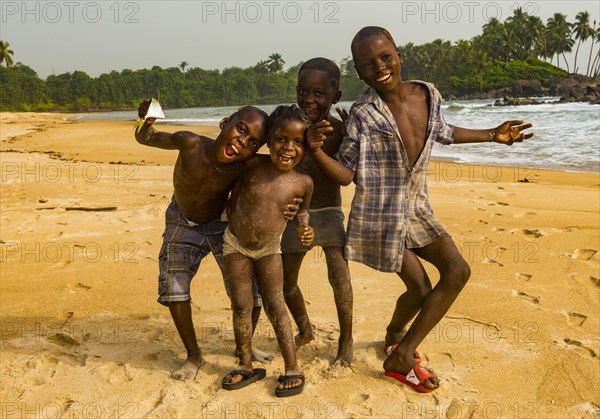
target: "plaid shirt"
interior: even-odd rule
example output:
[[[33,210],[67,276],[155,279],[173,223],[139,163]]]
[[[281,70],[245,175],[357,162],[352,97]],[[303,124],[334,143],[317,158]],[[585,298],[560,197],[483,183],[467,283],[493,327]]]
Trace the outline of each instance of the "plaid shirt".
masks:
[[[356,187],[347,227],[346,258],[366,265],[383,272],[400,272],[405,248],[419,248],[429,244],[446,232],[443,226],[435,217],[428,198],[427,173],[433,141],[449,145],[453,140],[454,128],[446,123],[440,111],[441,96],[432,84],[419,81],[411,81],[426,86],[430,95],[430,117],[428,121],[426,141],[422,151],[412,170],[408,167],[408,160],[393,114],[374,89],[369,88],[352,107],[346,123],[348,135],[342,143],[336,157],[339,162],[355,172]]]

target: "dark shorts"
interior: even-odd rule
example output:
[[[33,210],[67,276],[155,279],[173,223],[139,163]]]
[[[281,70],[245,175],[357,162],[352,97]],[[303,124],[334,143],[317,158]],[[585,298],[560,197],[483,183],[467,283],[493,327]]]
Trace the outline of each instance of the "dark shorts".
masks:
[[[223,234],[228,222],[218,219],[199,225],[187,220],[180,211],[174,198],[165,212],[166,226],[163,235],[163,242],[159,256],[159,273],[158,302],[164,305],[174,302],[191,301],[190,284],[197,271],[203,258],[212,252],[221,271],[226,291],[230,297],[229,285],[225,275],[222,251],[223,247]],[[253,288],[255,307],[262,304],[256,281],[254,281]]]
[[[294,223],[288,222],[281,241],[281,249],[282,253],[304,253],[316,246],[324,248],[333,247],[344,247],[345,241],[344,215],[340,207],[328,207],[314,210],[309,210],[309,224],[314,230],[314,241],[310,247],[304,247],[299,241]]]

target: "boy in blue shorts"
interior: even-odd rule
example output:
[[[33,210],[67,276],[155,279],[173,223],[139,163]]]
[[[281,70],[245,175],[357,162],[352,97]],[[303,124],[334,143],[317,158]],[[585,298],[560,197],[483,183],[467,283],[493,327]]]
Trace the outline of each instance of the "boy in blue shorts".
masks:
[[[267,113],[257,108],[247,105],[220,122],[221,131],[215,140],[185,130],[173,133],[155,131],[152,125],[154,118],[148,118],[134,138],[141,144],[163,149],[179,151],[173,174],[174,196],[166,212],[166,225],[159,257],[159,303],[169,307],[170,313],[187,352],[187,358],[182,368],[172,374],[172,378],[179,380],[192,380],[203,363],[202,353],[197,342],[191,312],[190,284],[203,258],[212,252],[220,268],[224,272],[222,252],[223,236],[227,223],[221,219],[231,188],[243,172],[244,161],[255,155],[257,151],[265,142]],[[260,295],[254,286],[255,303],[252,315],[255,326],[261,311]],[[292,219],[298,207],[292,204],[287,208],[282,208],[282,217]],[[150,102],[146,100],[139,106],[138,113],[141,119],[145,116]],[[272,357],[254,351],[254,357],[266,362]],[[224,275],[225,288],[229,292],[227,280]]]
[[[334,364],[349,366],[353,358],[352,322],[353,296],[348,264],[344,257],[345,232],[344,217],[341,207],[341,193],[339,184],[330,180],[312,159],[307,154],[296,170],[313,178],[314,188],[309,211],[312,226],[315,232],[313,246],[319,246],[323,249],[327,265],[329,283],[332,287],[340,328],[337,353]],[[305,110],[311,124],[327,121],[333,129],[327,136],[322,148],[328,156],[333,156],[338,150],[345,131],[343,123],[330,114],[331,106],[339,101],[342,93],[339,89],[340,71],[336,64],[330,60],[321,57],[308,60],[301,67],[298,74],[297,88],[297,105]],[[284,294],[287,305],[300,331],[294,340],[297,348],[315,339],[309,319],[304,299],[298,284],[298,278],[300,267],[308,249],[302,245],[298,239],[293,225],[289,222],[281,242],[284,271]]]

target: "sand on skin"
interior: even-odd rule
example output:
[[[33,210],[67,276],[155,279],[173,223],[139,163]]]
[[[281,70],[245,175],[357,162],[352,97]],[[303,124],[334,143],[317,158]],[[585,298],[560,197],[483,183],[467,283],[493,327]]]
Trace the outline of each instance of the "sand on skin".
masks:
[[[1,331],[0,390],[2,417],[112,416],[125,417],[300,417],[596,417],[600,412],[600,340],[599,175],[553,172],[527,167],[518,168],[462,165],[448,162],[432,162],[428,173],[432,205],[471,265],[472,278],[450,312],[419,347],[425,363],[441,375],[442,385],[433,395],[420,395],[382,374],[382,339],[397,296],[405,288],[394,274],[383,274],[352,262],[350,266],[355,294],[355,360],[352,369],[329,369],[337,346],[338,328],[324,257],[320,250],[311,251],[305,259],[300,280],[318,340],[297,353],[308,380],[303,395],[283,401],[274,397],[277,376],[283,372],[283,363],[268,319],[262,317],[254,344],[261,349],[278,353],[262,382],[234,393],[220,389],[220,379],[235,366],[231,311],[214,258],[206,257],[192,285],[192,306],[198,337],[207,362],[193,382],[176,382],[168,377],[186,356],[166,308],[156,303],[157,258],[164,224],[164,212],[172,193],[172,167],[178,153],[144,147],[134,141],[131,122],[78,122],[62,120],[63,115],[1,113],[0,249],[1,253],[0,304]],[[216,136],[215,127],[167,127],[171,131],[183,129]],[[117,210],[96,212],[66,211],[71,207],[112,207]],[[347,216],[354,187],[343,188],[344,210]],[[425,265],[434,285],[438,278],[433,266]]]

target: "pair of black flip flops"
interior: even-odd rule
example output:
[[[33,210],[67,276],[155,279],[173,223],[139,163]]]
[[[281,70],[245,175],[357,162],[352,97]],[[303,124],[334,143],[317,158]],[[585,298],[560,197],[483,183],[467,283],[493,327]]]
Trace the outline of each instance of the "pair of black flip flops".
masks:
[[[252,371],[244,370],[233,370],[223,379],[222,388],[226,390],[235,390],[243,388],[266,377],[266,370],[262,368],[256,368]],[[279,383],[288,384],[293,380],[300,379],[303,381],[299,386],[291,388],[276,389],[276,397],[289,397],[301,393],[303,389],[305,380],[304,375],[291,375],[287,376],[281,375],[277,378]],[[226,379],[238,374],[242,375],[244,378],[238,382],[232,383],[227,382]]]

